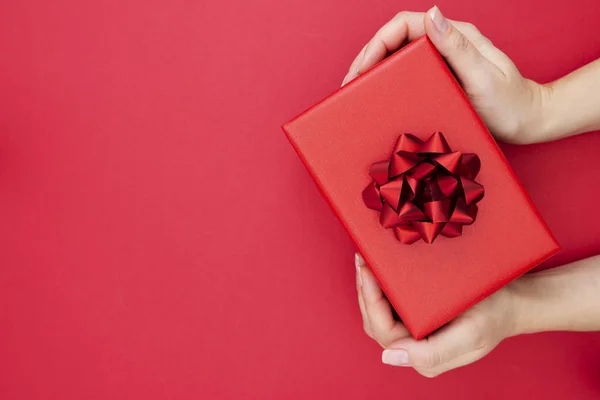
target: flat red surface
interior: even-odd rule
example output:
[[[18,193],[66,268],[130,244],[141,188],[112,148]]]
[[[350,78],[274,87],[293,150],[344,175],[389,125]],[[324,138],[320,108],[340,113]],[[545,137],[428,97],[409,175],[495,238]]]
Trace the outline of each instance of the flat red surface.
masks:
[[[379,364],[380,348],[363,334],[355,295],[352,245],[279,128],[282,123],[338,87],[352,58],[374,31],[400,9],[428,9],[427,1],[321,0],[317,1],[163,0],[47,1],[3,0],[0,7],[0,399],[263,399],[278,398],[531,399],[597,399],[600,395],[600,334],[553,333],[510,339],[481,362],[428,381],[409,369],[395,369]],[[547,82],[599,56],[598,0],[494,2],[440,0],[438,4],[448,16],[472,21],[513,58],[525,75]],[[600,190],[598,186],[600,134],[593,133],[556,143],[526,147],[503,146],[508,158],[564,249],[548,266],[600,253]]]

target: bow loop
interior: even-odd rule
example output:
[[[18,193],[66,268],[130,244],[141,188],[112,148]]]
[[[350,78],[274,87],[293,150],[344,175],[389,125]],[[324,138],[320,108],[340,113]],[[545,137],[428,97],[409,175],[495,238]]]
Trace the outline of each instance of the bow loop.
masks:
[[[391,158],[371,165],[369,174],[373,180],[363,191],[363,201],[368,208],[380,212],[380,222],[383,227],[393,229],[397,240],[404,244],[411,244],[421,239],[427,243],[432,243],[440,235],[450,238],[461,236],[463,226],[474,223],[477,213],[477,203],[484,197],[484,187],[475,180],[480,168],[480,160],[476,154],[452,151],[442,132],[435,132],[425,142],[411,134],[401,134],[395,144]]]

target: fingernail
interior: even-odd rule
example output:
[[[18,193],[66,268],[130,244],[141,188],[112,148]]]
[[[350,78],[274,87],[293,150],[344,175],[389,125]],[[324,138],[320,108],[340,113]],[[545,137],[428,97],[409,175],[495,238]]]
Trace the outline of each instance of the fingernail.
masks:
[[[448,22],[442,14],[438,7],[436,6],[435,5],[429,14],[429,16],[433,23],[435,27],[440,33],[447,33],[450,27]]]
[[[389,365],[396,366],[409,366],[408,359],[408,351],[401,349],[385,349],[382,354],[382,362]]]
[[[366,47],[360,62],[359,62],[355,72],[356,76],[358,76],[363,68],[362,68],[365,62],[366,59],[367,61],[367,57],[369,54],[370,47],[370,43],[368,43]]]
[[[362,285],[361,266],[361,261],[362,259],[358,253],[355,253],[355,265],[357,277],[357,281],[360,288]]]
[[[355,253],[355,264],[360,267],[361,267],[365,265],[365,261],[364,260],[360,254],[361,253]]]
[[[358,76],[358,69],[356,69],[356,70],[348,72],[343,81],[341,86],[343,86],[349,82],[354,79]]]

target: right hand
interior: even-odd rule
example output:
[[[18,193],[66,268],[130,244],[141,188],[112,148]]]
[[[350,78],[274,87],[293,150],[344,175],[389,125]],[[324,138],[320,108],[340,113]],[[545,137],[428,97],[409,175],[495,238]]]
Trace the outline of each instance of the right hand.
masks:
[[[470,101],[477,112],[494,136],[505,142],[522,144],[540,141],[541,137],[537,136],[543,104],[551,94],[551,89],[523,77],[513,62],[502,52],[498,49],[471,24],[447,20],[436,6],[425,13],[401,12],[379,30],[375,35],[363,48],[353,62],[348,73],[344,79],[343,85],[369,69],[377,63],[400,48],[405,41],[411,41],[426,34],[452,68]]]

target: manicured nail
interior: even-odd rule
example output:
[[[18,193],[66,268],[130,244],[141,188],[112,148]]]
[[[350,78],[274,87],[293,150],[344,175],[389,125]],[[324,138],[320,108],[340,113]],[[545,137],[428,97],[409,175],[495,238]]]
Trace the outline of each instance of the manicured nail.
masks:
[[[350,72],[347,79],[347,83],[358,77],[359,73],[359,71],[358,66],[355,70]]]
[[[385,349],[382,354],[382,362],[389,365],[396,366],[409,366],[408,359],[408,351],[401,349]]]
[[[357,277],[357,280],[359,287],[362,287],[362,283],[361,266],[361,261],[362,259],[358,253],[355,253],[355,265]]]
[[[370,58],[370,51],[372,47],[371,43],[369,42],[366,46],[364,51],[360,62],[359,62],[355,72],[355,73],[357,77],[360,73],[360,72],[365,70],[364,65],[366,60],[368,60],[368,55]]]
[[[450,27],[448,22],[441,12],[437,6],[434,6],[432,10],[429,12],[429,16],[433,23],[435,27],[440,33],[447,33]]]
[[[364,260],[360,254],[361,253],[355,253],[355,263],[360,267],[365,266],[366,264]]]
[[[353,70],[355,71],[349,71],[347,75],[345,77],[343,81],[341,86],[343,86],[349,82],[357,77],[359,73],[358,74],[358,69]]]

